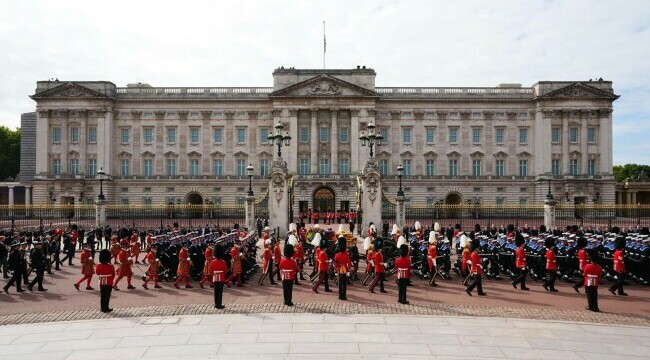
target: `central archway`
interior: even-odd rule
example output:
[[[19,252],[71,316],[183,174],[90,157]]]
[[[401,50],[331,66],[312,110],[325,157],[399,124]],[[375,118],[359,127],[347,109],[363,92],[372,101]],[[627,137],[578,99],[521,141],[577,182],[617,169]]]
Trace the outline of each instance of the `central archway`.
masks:
[[[331,188],[327,187],[319,187],[314,191],[313,198],[313,210],[318,212],[333,211],[335,210],[335,196],[334,192]]]
[[[202,205],[203,203],[203,199],[201,195],[197,193],[191,193],[187,194],[185,199],[185,203],[189,205]]]
[[[455,192],[450,192],[445,198],[445,204],[448,205],[461,205],[462,203],[462,197],[459,193]]]
[[[190,218],[202,218],[202,211],[203,197],[199,194],[195,192],[192,192],[187,194],[185,198],[185,202],[188,206],[187,211],[187,216]]]

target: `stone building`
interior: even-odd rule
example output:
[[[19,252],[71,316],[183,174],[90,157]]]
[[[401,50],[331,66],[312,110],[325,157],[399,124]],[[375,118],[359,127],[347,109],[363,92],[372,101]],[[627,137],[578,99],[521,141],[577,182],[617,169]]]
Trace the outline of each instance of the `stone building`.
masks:
[[[104,190],[110,203],[146,204],[189,203],[243,204],[248,186],[247,165],[254,166],[253,190],[258,197],[267,192],[269,167],[278,150],[268,144],[267,136],[275,132],[274,125],[281,122],[292,140],[281,152],[293,176],[293,212],[309,208],[356,208],[357,176],[369,156],[369,148],[361,145],[359,137],[372,122],[383,139],[374,152],[380,169],[384,194],[389,198],[397,192],[397,165],[404,166],[403,185],[409,204],[458,203],[525,204],[541,202],[547,192],[547,179],[552,179],[552,191],[565,201],[614,203],[615,193],[612,172],[612,102],[617,98],[609,81],[541,81],[527,88],[517,84],[502,84],[495,87],[375,87],[375,70],[363,67],[351,69],[328,70],[276,69],[273,73],[273,87],[154,87],[140,83],[119,87],[108,81],[39,81],[32,99],[36,102],[36,174],[32,182],[34,203],[92,202],[100,190],[95,175],[100,166],[109,176]]]

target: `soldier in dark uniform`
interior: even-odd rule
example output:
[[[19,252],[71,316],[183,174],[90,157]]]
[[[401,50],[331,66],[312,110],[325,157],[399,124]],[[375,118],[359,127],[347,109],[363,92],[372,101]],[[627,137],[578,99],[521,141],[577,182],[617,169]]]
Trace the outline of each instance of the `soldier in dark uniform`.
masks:
[[[21,240],[20,244],[21,248],[20,247],[21,257],[21,272],[23,280],[24,285],[28,285],[29,283],[28,261],[29,255],[27,248],[28,246],[27,239],[23,237]]]
[[[43,280],[45,269],[45,258],[43,254],[42,247],[42,243],[37,239],[33,244],[35,247],[31,254],[31,267],[36,276],[27,286],[30,291],[33,291],[33,285],[38,284],[37,290],[43,292],[48,290],[43,287]]]
[[[7,294],[9,288],[15,284],[17,292],[24,292],[21,285],[22,271],[22,255],[20,251],[20,244],[18,241],[14,241],[11,245],[11,252],[9,256],[8,263],[9,270],[13,270],[12,276],[8,283],[2,288]]]
[[[0,268],[2,268],[3,277],[4,279],[8,279],[9,278],[8,273],[8,265],[7,261],[8,253],[7,248],[5,245],[5,238],[4,236],[0,236]]]

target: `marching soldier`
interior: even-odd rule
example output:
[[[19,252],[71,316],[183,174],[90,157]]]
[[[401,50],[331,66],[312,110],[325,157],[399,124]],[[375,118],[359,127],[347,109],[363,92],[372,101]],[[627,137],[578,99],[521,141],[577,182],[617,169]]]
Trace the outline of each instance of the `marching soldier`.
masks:
[[[609,289],[610,292],[615,295],[617,294],[621,296],[627,296],[628,294],[624,292],[623,286],[626,275],[626,270],[624,261],[625,237],[618,237],[615,241],[616,250],[613,255],[613,267],[616,274],[616,281]]]
[[[519,232],[515,237],[515,244],[517,248],[515,256],[515,266],[518,270],[518,275],[515,280],[511,282],[512,286],[517,290],[517,284],[521,284],[521,290],[530,290],[525,284],[527,273],[527,268],[526,253],[524,247],[525,241],[523,236]]]
[[[371,238],[367,236],[364,244],[364,248],[367,243],[366,258],[366,268],[365,272],[366,276],[362,282],[363,285],[366,285],[368,281],[374,272],[374,262],[375,250],[374,245],[371,244]]]
[[[298,270],[297,264],[293,258],[294,249],[292,245],[286,244],[284,250],[284,258],[280,261],[279,268],[281,272],[281,278],[283,287],[283,291],[284,305],[289,306],[293,306],[292,297],[292,291],[296,274]]]
[[[135,264],[139,264],[139,256],[141,252],[141,245],[139,241],[138,240],[136,233],[134,233],[131,238],[131,248],[132,256],[134,259]]]
[[[191,262],[188,251],[188,243],[184,242],[181,249],[178,254],[178,259],[177,278],[174,283],[174,287],[178,289],[181,281],[184,281],[185,285],[185,288],[193,288],[189,283],[190,280],[189,277]]]
[[[213,259],[213,252],[212,247],[208,245],[205,250],[204,257],[203,277],[199,283],[199,284],[202,289],[204,288],[203,284],[207,281],[210,281],[213,275],[210,268],[211,263]],[[211,288],[215,285],[212,282],[210,286]]]
[[[113,264],[111,264],[111,251],[104,249],[99,252],[99,260],[100,264],[96,266],[96,273],[99,277],[100,291],[100,307],[101,311],[107,313],[113,311],[109,306],[110,299],[113,288],[113,284],[115,273],[115,268]]]
[[[377,284],[379,284],[381,293],[387,293],[384,288],[385,274],[385,268],[383,256],[382,251],[382,242],[377,242],[377,246],[373,255],[372,263],[374,263],[374,270],[375,276],[372,282],[369,287],[369,291],[374,294],[374,289]]]
[[[227,263],[223,260],[224,254],[224,250],[222,246],[216,245],[214,249],[214,253],[215,257],[210,263],[210,270],[213,275],[212,280],[214,287],[214,303],[215,308],[219,309],[223,309],[225,307],[222,300],[223,298],[223,290],[226,277],[227,267]]]
[[[263,241],[265,245],[264,248],[264,252],[262,256],[263,262],[263,273],[258,283],[262,286],[264,285],[264,280],[268,277],[270,281],[271,285],[277,285],[273,278],[272,274],[273,270],[273,255],[271,250],[271,246],[272,242],[269,238]]]
[[[557,265],[555,251],[555,242],[552,237],[548,237],[545,239],[546,255],[546,275],[545,280],[543,286],[546,291],[555,292],[559,292],[555,288],[555,284],[557,273]]]
[[[584,269],[588,262],[588,255],[586,249],[588,242],[584,237],[580,237],[577,242],[577,246],[578,250],[577,254],[578,260],[579,271],[584,274]],[[579,293],[579,288],[584,286],[585,280],[581,281],[578,281],[573,287],[576,292]]]
[[[243,287],[242,280],[242,264],[241,257],[242,255],[236,245],[233,245],[230,252],[231,260],[231,270],[232,272],[230,276],[226,281],[226,283],[232,282],[232,283],[237,285],[237,287]]]
[[[596,312],[599,312],[598,301],[598,287],[601,275],[602,275],[602,269],[596,262],[596,252],[592,249],[588,254],[589,263],[585,265],[583,272],[584,278],[585,294],[586,292],[588,305],[585,309]]]
[[[114,262],[114,264],[118,264],[118,262],[117,258],[121,250],[120,248],[120,244],[118,243],[118,239],[117,235],[113,235],[111,238],[111,246],[110,248],[111,256]]]
[[[430,244],[428,250],[428,255],[427,260],[431,279],[428,284],[433,287],[437,286],[437,283],[435,281],[435,277],[437,273],[436,265],[437,261],[437,243],[436,234],[433,230],[429,234],[429,242]]]
[[[298,267],[298,275],[296,276],[295,285],[299,285],[298,281],[298,277],[301,280],[305,280],[303,274],[304,254],[304,250],[300,241],[298,240],[297,240],[295,245],[294,246],[294,260],[295,260]]]
[[[16,239],[11,245],[11,250],[8,261],[8,265],[9,269],[13,271],[11,278],[3,288],[4,292],[9,294],[8,290],[11,286],[15,284],[17,292],[20,293],[26,291],[21,288],[22,272],[22,255],[20,251],[20,244]]]
[[[279,267],[282,255],[282,252],[280,246],[280,241],[278,240],[277,239],[275,245],[273,249],[275,266],[276,267],[275,272],[276,275],[277,273],[277,280],[281,282]],[[271,273],[269,277],[273,277],[273,273]]]
[[[31,267],[34,272],[37,276],[27,286],[30,291],[33,291],[33,285],[38,284],[37,290],[43,292],[48,290],[43,287],[43,280],[45,269],[45,259],[43,255],[42,248],[42,243],[37,239],[33,244],[35,247],[31,254]]]
[[[130,258],[129,253],[129,244],[128,240],[124,239],[121,244],[121,250],[118,255],[119,267],[117,273],[117,277],[113,285],[113,290],[119,291],[117,285],[122,278],[126,277],[127,281],[127,289],[131,290],[135,288],[131,283],[133,273],[132,270],[132,266],[133,262]]]
[[[352,267],[350,258],[346,248],[346,242],[344,237],[339,237],[337,245],[338,251],[334,258],[334,269],[338,277],[339,295],[339,300],[347,300],[346,294],[349,269]]]
[[[402,244],[399,249],[400,253],[400,257],[395,260],[395,267],[397,270],[398,296],[398,302],[402,304],[409,304],[409,301],[407,299],[407,288],[410,278],[411,265],[411,261],[408,255],[409,251],[407,244]]]
[[[467,287],[465,291],[468,295],[472,296],[472,291],[476,286],[478,293],[479,297],[488,295],[483,291],[482,286],[482,275],[484,271],[480,257],[478,251],[480,247],[480,239],[473,239],[470,245],[472,251],[470,260],[471,262],[471,267],[470,271],[473,277],[473,278]]]
[[[332,292],[329,287],[328,276],[329,263],[325,243],[321,243],[319,248],[316,249],[317,258],[316,265],[314,265],[318,267],[318,273],[319,277],[317,281],[312,288],[312,292],[318,293],[318,288],[323,282],[325,287],[325,292]]]
[[[94,260],[91,255],[91,245],[86,244],[81,255],[80,260],[82,267],[81,272],[83,276],[74,286],[79,292],[80,288],[80,284],[85,280],[87,282],[86,290],[94,290],[91,286],[91,282],[92,278],[95,273],[95,264]]]
[[[147,270],[147,277],[142,286],[143,288],[148,290],[147,284],[150,280],[154,280],[154,288],[159,289],[163,287],[159,286],[158,280],[160,265],[160,261],[157,255],[157,245],[153,244],[149,247],[149,251],[145,257],[144,262],[148,263],[149,266]]]

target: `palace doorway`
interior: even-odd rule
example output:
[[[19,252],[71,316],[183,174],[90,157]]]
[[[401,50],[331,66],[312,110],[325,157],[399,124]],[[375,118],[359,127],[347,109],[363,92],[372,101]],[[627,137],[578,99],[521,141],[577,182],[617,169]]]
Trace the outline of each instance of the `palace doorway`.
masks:
[[[187,216],[190,218],[202,218],[202,209],[201,205],[203,204],[203,199],[201,195],[195,192],[193,192],[186,195],[185,199],[185,203],[191,206],[185,210],[187,210]]]
[[[313,210],[318,212],[333,211],[335,210],[335,196],[333,190],[327,187],[320,187],[314,192],[313,199]]]
[[[446,195],[445,200],[445,204],[448,205],[461,205],[462,203],[462,197],[459,193],[455,192],[453,192]]]

